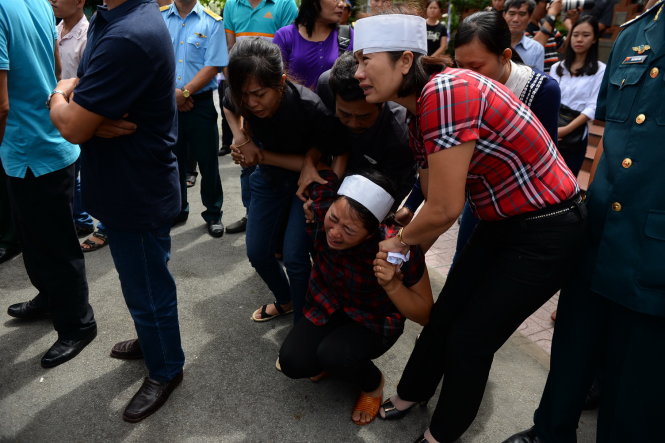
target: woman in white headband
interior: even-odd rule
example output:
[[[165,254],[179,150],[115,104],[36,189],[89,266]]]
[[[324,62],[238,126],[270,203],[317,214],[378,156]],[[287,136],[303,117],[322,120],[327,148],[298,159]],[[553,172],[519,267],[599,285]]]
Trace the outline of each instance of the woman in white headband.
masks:
[[[400,265],[389,263],[387,254],[379,252],[379,242],[386,237],[386,227],[379,225],[393,206],[394,200],[388,191],[390,183],[377,172],[348,176],[335,194],[337,178],[330,170],[320,172],[328,184],[311,184],[306,210],[310,218],[308,230],[313,237],[313,266],[302,319],[291,330],[281,348],[278,362],[284,374],[292,378],[310,378],[316,382],[326,373],[358,384],[361,391],[353,408],[352,419],[357,425],[364,425],[376,418],[382,399],[384,380],[381,372],[372,361],[386,352],[403,332],[405,317],[424,325],[427,320],[433,302],[431,289],[422,251],[418,246],[410,248],[408,261]]]
[[[380,413],[386,419],[402,418],[415,403],[430,400],[443,377],[441,393],[428,428],[417,441],[450,442],[457,440],[474,420],[483,396],[494,354],[522,322],[557,291],[572,266],[576,246],[581,241],[586,211],[581,202],[578,186],[547,132],[529,108],[504,86],[473,71],[443,67],[443,62],[426,56],[426,28],[424,19],[410,15],[392,14],[366,18],[356,22],[355,54],[359,64],[356,74],[369,102],[395,101],[409,110],[411,144],[421,169],[421,183],[426,200],[419,214],[394,237],[381,242],[381,251],[404,252],[413,244],[430,244],[456,221],[467,199],[480,221],[448,278],[406,366],[395,395],[384,404]]]

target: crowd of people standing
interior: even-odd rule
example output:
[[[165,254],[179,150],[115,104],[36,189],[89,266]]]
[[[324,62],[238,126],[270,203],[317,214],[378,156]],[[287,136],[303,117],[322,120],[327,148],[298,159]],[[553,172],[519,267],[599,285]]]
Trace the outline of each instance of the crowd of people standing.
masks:
[[[647,352],[643,337],[665,338],[663,195],[655,169],[663,155],[634,143],[663,133],[660,62],[664,44],[661,0],[623,31],[606,66],[598,58],[599,37],[607,25],[607,1],[596,17],[567,14],[568,37],[562,42],[549,12],[561,13],[561,1],[506,0],[462,19],[452,42],[453,63],[446,55],[449,34],[440,22],[442,3],[433,0],[419,8],[370,0],[370,12],[352,25],[342,24],[349,1],[319,0],[227,0],[222,17],[194,0],[105,0],[88,23],[81,0],[26,0],[0,4],[0,155],[2,161],[0,261],[22,252],[28,276],[39,293],[31,300],[10,305],[7,314],[24,321],[51,317],[58,338],[40,360],[47,369],[74,359],[98,334],[89,299],[83,254],[108,245],[137,337],[119,342],[111,349],[111,358],[144,360],[148,375],[123,412],[124,421],[139,422],[158,410],[182,381],[185,353],[181,344],[176,282],[168,268],[172,226],[188,222],[188,173],[195,162],[200,174],[201,214],[210,237],[245,232],[246,256],[274,300],[253,310],[250,320],[261,323],[292,313],[293,324],[279,352],[275,366],[290,378],[342,378],[360,389],[350,417],[356,424],[403,419],[416,404],[428,402],[442,385],[431,420],[417,442],[454,442],[470,427],[480,407],[494,354],[527,317],[563,287],[550,375],[532,428],[510,438],[509,442],[572,442],[584,397],[594,375],[603,385],[598,441],[651,441],[657,434],[657,399],[634,406],[639,397],[629,391],[637,385],[665,395],[656,375],[665,370],[665,357]],[[393,394],[384,400],[384,376],[373,360],[386,353],[401,335],[407,318],[424,326]],[[459,219],[461,227],[454,264],[437,299],[433,296],[424,259],[426,250]],[[224,199],[218,157],[229,152],[240,168],[241,193],[246,215],[225,229],[222,220]],[[605,142],[597,151],[590,190],[585,198],[576,179],[586,152],[589,120],[599,117],[607,121]],[[48,210],[53,235],[40,236],[40,213]],[[631,204],[626,194],[629,185],[644,190],[640,204]],[[615,242],[620,231],[640,245],[629,251]],[[221,148],[215,90],[223,119]],[[552,61],[552,50],[562,50],[561,61]]]

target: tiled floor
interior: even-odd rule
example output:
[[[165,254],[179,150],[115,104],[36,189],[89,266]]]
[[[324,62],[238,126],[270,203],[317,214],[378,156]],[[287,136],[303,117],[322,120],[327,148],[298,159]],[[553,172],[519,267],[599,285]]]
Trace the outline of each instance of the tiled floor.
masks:
[[[519,326],[518,331],[536,344],[549,354],[551,350],[551,343],[554,324],[550,317],[552,313],[556,308],[558,297],[558,293],[547,302],[537,311],[523,323]],[[455,223],[451,229],[442,235],[434,244],[427,253],[426,258],[428,266],[441,274],[444,278],[449,272],[456,246],[456,242],[458,229],[458,225]]]

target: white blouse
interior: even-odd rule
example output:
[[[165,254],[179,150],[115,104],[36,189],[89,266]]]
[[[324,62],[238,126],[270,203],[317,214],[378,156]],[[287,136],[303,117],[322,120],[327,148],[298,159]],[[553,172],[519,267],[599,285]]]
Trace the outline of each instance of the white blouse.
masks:
[[[563,65],[563,74],[561,77],[557,75],[557,67],[562,63],[561,61],[552,65],[549,75],[559,83],[561,92],[561,104],[580,112],[592,120],[595,118],[596,104],[602,80],[606,66],[603,62],[598,61],[598,70],[594,75],[572,76],[566,67]]]

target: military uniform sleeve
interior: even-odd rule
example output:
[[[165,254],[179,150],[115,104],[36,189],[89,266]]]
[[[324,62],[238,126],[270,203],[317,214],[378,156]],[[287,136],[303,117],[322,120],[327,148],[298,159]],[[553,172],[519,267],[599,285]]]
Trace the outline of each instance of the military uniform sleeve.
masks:
[[[209,37],[209,42],[206,50],[204,62],[205,66],[223,67],[228,65],[228,56],[225,31],[224,30],[224,25],[222,21],[216,21],[213,26],[213,31]]]

